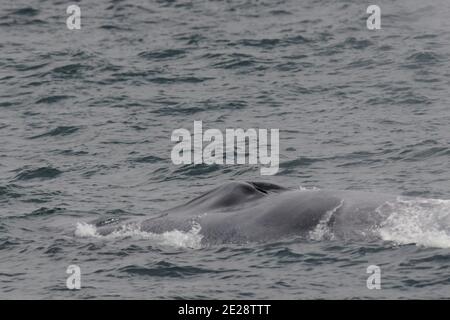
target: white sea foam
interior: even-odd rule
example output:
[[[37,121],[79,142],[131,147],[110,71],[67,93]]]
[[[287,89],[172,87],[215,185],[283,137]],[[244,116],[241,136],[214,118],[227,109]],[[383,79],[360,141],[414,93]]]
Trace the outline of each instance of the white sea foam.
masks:
[[[314,230],[309,233],[309,238],[312,240],[318,241],[325,240],[332,240],[336,237],[335,236],[329,225],[330,221],[335,213],[343,206],[344,202],[345,201],[341,201],[340,204],[331,210],[327,211],[317,225]]]
[[[385,204],[377,210],[386,217],[385,221],[381,224],[378,230],[380,235],[383,240],[390,241],[400,244],[416,244],[420,246],[443,248],[450,248],[450,200],[426,199],[407,200],[399,198],[394,202]]]
[[[304,191],[317,191],[321,189],[317,187],[312,186],[314,187],[305,187],[300,185],[299,188],[299,190]]]
[[[192,224],[192,228],[187,232],[180,231],[175,229],[171,231],[164,232],[160,234],[150,232],[142,231],[138,224],[128,224],[123,226],[109,234],[105,235],[99,234],[96,227],[94,225],[83,222],[78,222],[76,227],[75,234],[78,237],[90,237],[107,240],[121,238],[127,238],[129,237],[137,239],[143,239],[151,241],[154,245],[167,246],[180,247],[197,249],[201,247],[201,242],[203,237],[200,233],[201,227],[198,223],[194,222]]]

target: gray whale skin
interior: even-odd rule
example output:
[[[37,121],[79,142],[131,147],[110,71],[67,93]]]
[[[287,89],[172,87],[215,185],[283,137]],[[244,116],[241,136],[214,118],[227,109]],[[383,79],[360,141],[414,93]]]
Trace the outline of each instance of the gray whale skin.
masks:
[[[187,232],[193,229],[193,223],[201,227],[200,233],[203,237],[202,242],[210,244],[256,242],[274,241],[280,239],[291,237],[306,237],[318,232],[326,233],[321,236],[345,239],[356,239],[367,238],[383,219],[383,215],[378,208],[388,201],[395,201],[396,197],[390,195],[351,191],[304,190],[287,188],[275,184],[260,182],[229,182],[210,191],[182,205],[163,212],[156,216],[141,222],[140,227],[143,231],[158,233],[175,230]],[[107,234],[117,229],[117,225],[98,224],[98,233]]]

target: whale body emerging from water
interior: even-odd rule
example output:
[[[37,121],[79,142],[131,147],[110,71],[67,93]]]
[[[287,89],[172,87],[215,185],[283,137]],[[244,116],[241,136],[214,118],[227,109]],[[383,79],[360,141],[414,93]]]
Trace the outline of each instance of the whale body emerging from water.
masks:
[[[396,200],[395,196],[354,191],[305,190],[286,188],[275,184],[258,182],[230,182],[214,189],[196,198],[185,204],[163,212],[156,216],[141,222],[139,227],[142,231],[161,234],[173,230],[189,232],[196,223],[201,229],[202,241],[209,244],[256,242],[272,241],[289,237],[307,237],[352,239],[367,238],[383,219],[387,219],[382,205]],[[102,226],[98,224],[98,232],[103,235],[113,232],[119,227],[114,224]]]

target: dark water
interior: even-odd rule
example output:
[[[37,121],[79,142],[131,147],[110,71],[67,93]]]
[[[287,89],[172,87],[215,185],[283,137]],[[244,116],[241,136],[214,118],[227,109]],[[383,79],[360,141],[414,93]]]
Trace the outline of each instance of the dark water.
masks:
[[[1,1],[0,10],[0,298],[278,298],[296,299],[319,298],[450,298],[450,201],[437,200],[411,205],[398,212],[380,240],[356,242],[288,239],[273,243],[250,243],[243,245],[198,246],[198,234],[173,233],[158,235],[131,230],[111,237],[98,237],[86,222],[99,218],[144,218],[181,203],[229,180],[262,180],[292,187],[354,189],[436,199],[450,199],[450,97],[450,1],[377,1],[382,13],[382,30],[370,31],[366,29],[367,4],[356,0],[256,1],[74,1],[82,10],[82,30],[68,31],[65,24],[67,1]],[[280,128],[280,172],[274,177],[260,177],[258,166],[174,166],[170,159],[172,130],[192,127],[194,120],[202,120],[207,128]],[[76,263],[82,270],[82,291],[66,290],[66,267]],[[382,273],[382,290],[366,289],[366,267],[378,264]]]

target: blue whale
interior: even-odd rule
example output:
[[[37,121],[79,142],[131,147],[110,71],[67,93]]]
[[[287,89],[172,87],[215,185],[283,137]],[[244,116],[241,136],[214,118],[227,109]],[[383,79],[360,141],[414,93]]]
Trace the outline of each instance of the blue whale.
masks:
[[[201,227],[202,242],[210,244],[257,242],[272,241],[289,237],[305,237],[322,239],[331,238],[354,239],[367,238],[386,217],[384,211],[379,209],[388,201],[395,201],[395,196],[354,191],[304,190],[283,187],[275,184],[260,182],[231,182],[220,186],[184,204],[163,212],[140,223],[141,231],[156,233],[162,233],[173,230],[188,232],[195,224]],[[103,235],[118,229],[118,224],[98,223],[98,232]]]

